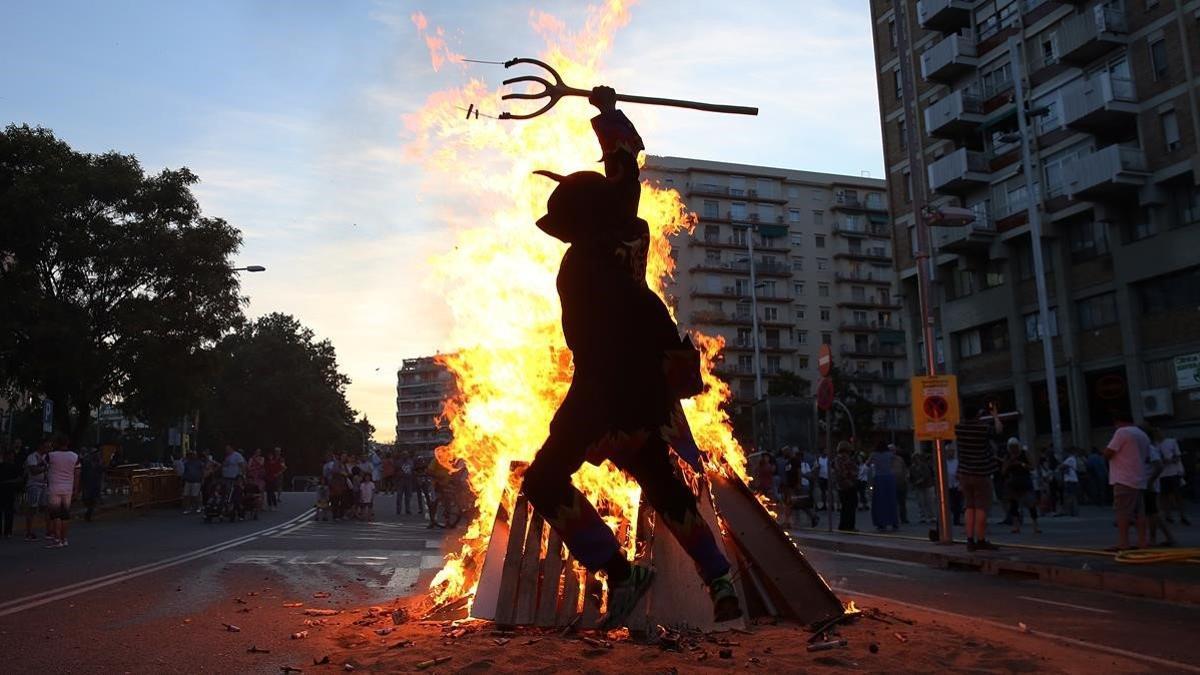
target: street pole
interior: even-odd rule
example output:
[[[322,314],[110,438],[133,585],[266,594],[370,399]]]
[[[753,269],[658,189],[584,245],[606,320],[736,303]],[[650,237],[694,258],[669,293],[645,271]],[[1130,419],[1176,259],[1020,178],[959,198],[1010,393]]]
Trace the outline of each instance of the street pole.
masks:
[[[1042,349],[1045,369],[1053,448],[1057,457],[1063,457],[1061,421],[1053,343],[1050,333],[1050,320],[1045,274],[1040,201],[1040,192],[1034,182],[1034,171],[1029,144],[1028,123],[1024,97],[1023,66],[1019,41],[1015,37],[1009,39],[1009,49],[1014,81],[1014,90],[1023,168],[1026,186],[1026,196],[1038,307]]]
[[[902,101],[906,121],[906,143],[917,250],[913,252],[917,279],[919,309],[921,317],[926,373],[933,377],[937,369],[933,310],[931,306],[930,285],[933,273],[929,227],[926,217],[924,163],[921,156],[922,148],[919,130],[921,126],[916,103],[915,70],[908,31],[909,24],[907,11],[916,5],[902,0],[892,0],[896,30],[896,42],[899,59]],[[938,506],[938,543],[953,544],[948,497],[948,481],[942,440],[934,440]]]
[[[753,241],[755,232],[753,226],[748,226],[747,231],[747,244],[750,281],[750,291],[752,314],[752,330],[753,366],[755,373],[755,397],[756,403],[762,400],[763,396],[762,376],[760,358],[759,335],[759,327],[757,309],[757,299],[756,294],[757,288]]]

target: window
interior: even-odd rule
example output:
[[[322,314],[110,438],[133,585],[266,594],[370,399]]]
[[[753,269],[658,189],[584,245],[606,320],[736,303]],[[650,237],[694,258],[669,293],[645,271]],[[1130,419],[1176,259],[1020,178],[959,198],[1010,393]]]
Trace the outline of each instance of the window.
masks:
[[[747,246],[747,228],[734,228],[732,240],[734,244],[741,246]]]
[[[865,204],[868,209],[879,210],[885,210],[883,199],[883,193],[872,192],[867,194]]]
[[[797,345],[808,345],[808,330],[800,330],[796,332]]]
[[[828,345],[832,345],[832,332],[822,332],[821,335],[822,344]]]
[[[960,358],[966,358],[984,353],[1008,349],[1007,327],[1006,321],[1002,320],[956,333]]]
[[[1077,262],[1090,259],[1107,254],[1109,250],[1106,232],[1106,223],[1102,222],[1085,221],[1072,224],[1068,231],[1071,258],[1073,262]]]
[[[790,237],[791,246],[794,248],[803,248],[803,240],[804,238],[802,234],[792,234]]]
[[[750,303],[740,302],[736,306],[736,310],[735,319],[748,321],[752,319],[751,308]]]
[[[775,217],[774,207],[769,205],[759,205],[757,208],[757,216],[760,221],[765,222],[770,222],[774,221]]]
[[[735,279],[735,295],[743,297],[748,296],[750,285],[748,279]]]
[[[896,25],[895,20],[889,20],[887,25],[888,31],[889,47],[894,50],[897,47],[896,36]]]
[[[1033,250],[1031,246],[1027,244],[1019,248],[1017,260],[1018,276],[1019,280],[1028,280],[1034,278]],[[1054,272],[1054,257],[1052,256],[1049,243],[1043,242],[1043,256],[1044,270],[1047,275]]]
[[[739,327],[737,330],[737,344],[741,347],[747,347],[752,346],[752,332],[750,328],[743,328]]]
[[[983,288],[995,288],[1004,284],[1005,278],[1002,263],[996,260],[988,260],[985,264],[982,276],[983,284]]]
[[[1056,93],[1034,101],[1033,107],[1046,110],[1035,118],[1036,130],[1038,135],[1044,134],[1054,130],[1060,128],[1062,123],[1061,112],[1061,97]]]
[[[797,358],[798,366],[799,370],[807,370],[809,367],[809,356],[798,356]]]
[[[1173,152],[1181,147],[1180,133],[1177,116],[1175,110],[1171,110],[1160,114],[1160,120],[1165,148],[1167,152]]]
[[[1172,209],[1172,227],[1181,227],[1200,221],[1200,191],[1191,185],[1186,184],[1170,189],[1170,201]]]
[[[828,283],[818,283],[818,297],[829,297],[830,287]]]
[[[892,361],[884,361],[881,363],[882,373],[883,377],[890,379],[895,379],[895,363]],[[895,389],[890,387],[887,389],[893,393],[893,400],[890,402],[894,402]]]
[[[1160,81],[1166,78],[1168,74],[1168,61],[1165,42],[1165,38],[1159,37],[1149,43],[1150,60],[1155,81]]]
[[[1128,242],[1138,241],[1152,236],[1155,232],[1153,224],[1147,219],[1135,222],[1125,224],[1125,237]],[[1142,217],[1146,218],[1144,211]]]
[[[719,218],[719,202],[715,200],[706,200],[703,201],[702,212],[704,218]]]
[[[820,234],[814,235],[815,243],[816,248],[825,248],[825,236]]]
[[[1040,319],[1040,314],[1036,312],[1024,315],[1025,335],[1027,342],[1036,342],[1040,341],[1043,334]],[[1057,337],[1059,334],[1057,323],[1057,315],[1056,308],[1048,308],[1050,328],[1049,333],[1051,337]]]
[[[1039,43],[1042,66],[1054,65],[1058,60],[1058,56],[1056,38],[1056,34],[1052,33],[1045,34],[1039,39]]]
[[[816,260],[817,270],[822,271],[827,271],[829,268],[829,259],[825,258],[817,257]]]
[[[804,282],[794,282],[793,287],[795,297],[803,297],[805,294],[805,286]]]
[[[968,269],[956,269],[951,277],[952,285],[951,290],[953,299],[966,297],[975,293],[976,274],[974,270]]]
[[[902,99],[903,95],[902,80],[899,68],[893,71],[894,89],[895,97],[897,100]]]
[[[776,282],[772,280],[770,281],[766,281],[760,282],[761,290],[759,297],[765,297],[769,298],[776,297]]]
[[[910,251],[913,255],[918,252],[918,246],[915,226],[910,225],[907,229],[907,237]]]
[[[868,316],[866,311],[858,310],[853,311],[853,323],[858,326],[868,326]]]
[[[907,126],[904,119],[899,119],[897,122],[897,129],[899,148],[902,152],[907,150]]]
[[[709,311],[720,313],[723,312],[723,302],[716,300],[709,300],[708,305]]]
[[[866,298],[866,294],[865,287],[861,286],[851,286],[851,300],[858,302],[863,302]]]
[[[753,372],[753,357],[749,355],[740,355],[738,358],[738,368],[743,372]],[[747,334],[747,341],[749,340],[749,336]]]
[[[906,171],[903,172],[904,180],[904,202],[907,204],[911,203],[913,190],[912,185],[912,181],[910,172]]]
[[[1155,278],[1138,284],[1137,289],[1142,311],[1148,314],[1158,313],[1181,309],[1193,312],[1200,306],[1200,267],[1195,267],[1184,271]]]
[[[806,305],[799,305],[795,307],[795,316],[797,320],[804,320],[806,317]]]
[[[779,373],[781,369],[781,357],[777,355],[771,355],[766,357],[766,368],[767,374],[773,375]]]
[[[800,194],[799,187],[790,184],[787,188],[787,195],[789,199],[799,198]]]
[[[715,225],[706,225],[704,231],[704,241],[707,243],[718,243],[720,236],[720,227]]]
[[[813,224],[817,226],[823,226],[823,211],[819,210],[815,210],[812,212],[813,220]]]
[[[778,321],[778,308],[774,307],[764,307],[764,320],[769,321]]]
[[[733,196],[740,196],[745,195],[745,190],[746,180],[744,176],[732,175],[734,176],[730,176],[730,183],[729,194]]]
[[[788,219],[790,223],[800,223],[800,215],[801,213],[799,209],[788,209]]]
[[[829,322],[831,319],[831,307],[820,307],[819,311],[820,313],[820,320],[823,322]]]
[[[794,271],[804,271],[804,257],[793,256],[791,259],[791,269]]]
[[[730,215],[732,219],[741,220],[745,220],[747,212],[745,203],[741,202],[733,202],[731,205]]]
[[[705,249],[705,262],[711,264],[720,264],[722,256],[722,252],[718,249]]]
[[[1110,292],[1081,300],[1076,303],[1078,314],[1080,330],[1090,330],[1116,323],[1117,317],[1115,294]]]

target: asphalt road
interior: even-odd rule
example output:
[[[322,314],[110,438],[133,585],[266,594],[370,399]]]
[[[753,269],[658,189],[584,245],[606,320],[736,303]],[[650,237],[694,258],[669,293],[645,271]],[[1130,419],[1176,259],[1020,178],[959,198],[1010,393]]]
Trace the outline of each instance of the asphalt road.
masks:
[[[4,672],[113,673],[279,673],[281,665],[306,665],[319,656],[317,642],[289,639],[300,628],[299,610],[283,606],[301,601],[305,608],[361,608],[421,589],[439,565],[444,532],[427,529],[421,518],[393,516],[386,497],[378,498],[376,522],[313,522],[309,508],[312,495],[286,494],[283,508],[254,521],[210,525],[166,510],[140,515],[114,513],[93,524],[75,523],[70,548],[49,550],[15,539],[0,543],[0,644],[21,647],[4,650]],[[1019,624],[1082,650],[1110,649],[1149,657],[1148,666],[1159,672],[1175,672],[1200,665],[1200,644],[1194,640],[1195,626],[1200,625],[1200,608],[965,572],[939,570],[913,563],[812,549],[808,557],[841,596],[867,606],[877,596],[1016,629]],[[267,654],[247,652],[251,646],[271,651]]]
[[[283,605],[302,601],[305,608],[361,607],[411,593],[440,567],[443,530],[428,530],[421,518],[393,516],[387,495],[378,498],[375,522],[314,522],[311,513],[312,494],[288,493],[280,510],[262,514],[260,520],[206,525],[197,517],[159,510],[140,515],[116,512],[93,524],[74,523],[68,549],[49,549],[14,538],[0,543],[0,644],[22,648],[4,650],[4,673],[143,673],[200,672],[279,673],[281,665],[311,664],[316,643],[290,639],[291,633],[301,629],[299,611]],[[248,653],[250,646],[271,650],[269,654]],[[224,624],[238,626],[233,633]]]

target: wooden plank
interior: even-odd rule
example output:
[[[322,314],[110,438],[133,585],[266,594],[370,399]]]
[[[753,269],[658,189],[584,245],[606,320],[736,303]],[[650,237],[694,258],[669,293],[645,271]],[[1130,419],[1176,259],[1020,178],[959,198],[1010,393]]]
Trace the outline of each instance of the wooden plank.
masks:
[[[492,620],[496,618],[497,605],[508,543],[511,515],[502,503],[497,512],[488,542],[488,548],[486,552],[475,597],[472,603],[471,616],[475,618]]]
[[[727,525],[727,530],[752,566],[759,572],[759,578],[781,615],[805,623],[814,623],[840,616],[844,610],[841,602],[771,515],[766,511],[740,479],[715,472],[709,472],[715,505]]]
[[[515,614],[519,580],[519,573],[528,519],[530,510],[525,495],[519,495],[514,507],[505,554],[496,603],[495,620],[498,625],[512,625]]]
[[[655,519],[654,511],[644,499],[639,504],[636,526],[632,528],[631,534],[635,542],[635,551],[634,564],[654,568],[653,551],[653,542]],[[650,593],[646,593],[631,612],[626,621],[626,626],[635,638],[644,638],[655,626],[650,617]]]
[[[574,558],[569,553],[563,564],[564,578],[562,591],[555,624],[559,626],[564,626],[570,623],[579,612],[579,573]]]
[[[585,570],[581,591],[583,599],[582,617],[579,624],[579,628],[586,629],[596,628],[599,621],[602,595],[600,582],[595,573]]]
[[[541,516],[534,511],[530,518],[520,567],[516,608],[513,620],[514,625],[532,625],[537,604],[538,588],[538,577],[541,564],[541,551],[544,522]]]
[[[563,547],[559,534],[551,528],[547,542],[545,557],[542,563],[541,580],[535,614],[534,623],[539,626],[546,627],[554,625],[560,597],[560,584],[562,577],[563,566],[562,551]]]

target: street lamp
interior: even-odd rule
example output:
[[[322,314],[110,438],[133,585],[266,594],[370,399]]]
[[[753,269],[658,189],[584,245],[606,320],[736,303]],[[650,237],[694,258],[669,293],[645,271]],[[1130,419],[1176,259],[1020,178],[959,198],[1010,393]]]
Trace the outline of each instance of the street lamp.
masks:
[[[759,329],[757,309],[757,289],[761,286],[756,282],[755,263],[753,256],[753,246],[750,242],[749,247],[750,255],[746,258],[740,258],[736,261],[749,263],[752,330],[753,366],[755,373],[755,402],[760,401],[764,396],[762,382],[761,365],[760,360]],[[748,241],[752,241],[754,233],[752,227],[748,233]]]
[[[237,272],[241,272],[243,271],[253,273],[262,272],[266,271],[266,267],[259,265],[249,265],[251,266],[238,267],[232,268],[231,271]]]

